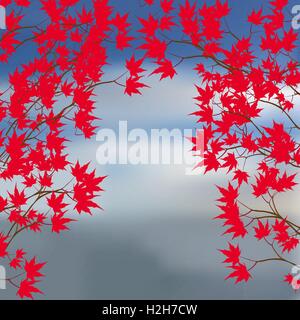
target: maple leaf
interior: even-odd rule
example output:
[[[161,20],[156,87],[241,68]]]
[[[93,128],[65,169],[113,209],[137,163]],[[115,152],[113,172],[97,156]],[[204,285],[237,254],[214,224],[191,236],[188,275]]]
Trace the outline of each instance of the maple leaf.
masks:
[[[51,187],[53,183],[52,180],[52,176],[48,175],[49,174],[44,173],[44,176],[39,175],[39,184],[40,182],[41,186],[46,187]]]
[[[158,30],[159,24],[159,20],[154,18],[150,13],[148,19],[139,18],[140,23],[143,25],[143,28],[139,30],[139,32],[144,34],[149,37],[151,37],[155,35],[156,30]]]
[[[112,19],[111,23],[118,29],[124,31],[132,24],[128,23],[128,13],[123,15],[123,16],[118,13],[117,13],[115,17],[115,18]]]
[[[62,212],[62,209],[69,205],[67,203],[63,203],[64,195],[64,193],[62,193],[56,196],[54,192],[53,192],[50,197],[51,198],[47,198],[47,202],[50,208],[52,208],[55,213],[59,213]]]
[[[248,149],[249,152],[253,152],[257,151],[258,147],[256,143],[252,138],[252,134],[247,134],[249,135],[244,135],[241,142],[242,146],[246,149]]]
[[[68,230],[69,228],[65,225],[70,222],[75,221],[74,219],[66,218],[64,217],[64,213],[62,212],[58,214],[54,214],[51,219],[52,227],[52,232],[60,233],[60,232],[64,230]]]
[[[228,185],[227,189],[222,187],[218,187],[218,189],[222,195],[222,197],[218,199],[218,201],[226,203],[233,202],[237,199],[238,195],[238,188],[235,189],[231,183],[228,183]]]
[[[265,225],[259,220],[258,221],[258,226],[256,227],[254,227],[255,233],[255,237],[259,240],[265,238],[270,235],[271,229],[270,229],[268,221],[267,221]]]
[[[294,155],[294,159],[298,165],[299,163],[300,165],[300,148],[298,148],[295,153]]]
[[[291,28],[288,32],[284,32],[284,36],[282,40],[282,45],[284,49],[288,52],[290,52],[296,47],[295,42],[297,41],[298,37],[297,33],[292,29]]]
[[[26,226],[27,224],[27,219],[22,213],[20,210],[12,210],[9,215],[8,221],[15,223],[20,226]]]
[[[2,257],[2,258],[6,256],[7,256],[8,252],[7,253],[8,242],[6,242],[6,241],[8,237],[1,233],[0,234],[0,257]]]
[[[154,74],[161,74],[160,80],[161,80],[168,77],[173,78],[175,74],[177,74],[175,70],[171,61],[166,59],[165,60],[159,61],[157,61],[157,64],[160,66],[152,72],[151,75]]]
[[[73,91],[72,87],[74,83],[72,82],[68,83],[66,80],[63,84],[62,82],[61,89],[62,93],[63,92],[65,96],[71,96]],[[58,118],[57,120],[59,120]]]
[[[284,278],[284,282],[286,282],[292,286],[294,290],[299,290],[300,288],[300,280],[295,276],[291,274],[286,274]]]
[[[91,208],[101,208],[98,204],[93,201],[94,197],[93,192],[90,192],[90,188],[83,183],[77,183],[74,187],[74,194],[73,199],[77,202],[75,206],[75,210],[76,209],[78,213],[85,212],[91,214]]]
[[[35,278],[43,277],[44,275],[39,272],[44,266],[47,263],[36,263],[36,259],[35,257],[28,261],[26,260],[25,262],[24,269],[26,273],[27,277],[27,279],[34,280],[35,280]]]
[[[286,241],[285,240],[283,244],[282,242],[282,247],[283,247],[282,251],[285,252],[285,251],[289,252],[293,250],[297,247],[299,243],[299,239],[298,239],[294,237],[289,237]]]
[[[240,237],[244,237],[247,233],[245,226],[240,216],[240,211],[238,206],[236,200],[238,196],[238,188],[234,189],[234,187],[229,183],[227,189],[222,187],[217,187],[222,195],[223,196],[216,201],[223,203],[219,207],[223,212],[214,219],[224,219],[225,221],[224,226],[226,226],[229,228],[223,233],[226,234],[233,233],[233,238]]]
[[[22,267],[21,263],[23,259],[23,258],[26,253],[23,249],[18,249],[16,252],[16,254],[15,258],[12,259],[9,264],[13,269],[19,269],[17,268],[21,269]]]
[[[63,7],[58,7],[58,4],[56,0],[41,0],[42,8],[40,9],[44,10],[51,19],[53,21],[58,21],[64,9]]]
[[[8,203],[7,199],[4,199],[1,195],[0,197],[0,212],[2,212],[4,210]]]
[[[59,132],[48,133],[46,140],[46,144],[47,148],[51,151],[56,151],[56,153],[60,153],[65,147],[63,142],[68,141],[64,138],[59,136],[58,135]]]
[[[210,171],[211,170],[217,171],[221,165],[217,158],[215,154],[210,152],[206,152],[204,156],[205,173]]]
[[[141,78],[141,76],[134,77],[130,76],[126,81],[126,87],[124,92],[130,96],[131,96],[134,94],[141,94],[140,89],[145,87],[149,87],[147,85],[139,81]]]
[[[161,0],[160,3],[160,5],[164,13],[168,14],[169,13],[173,10],[174,10],[173,4],[174,2],[174,0]]]
[[[14,191],[11,195],[11,193],[8,193],[10,197],[10,200],[13,205],[17,207],[19,207],[25,204],[26,204],[27,200],[25,196],[25,194],[24,190],[20,192],[19,191],[16,185],[15,186]]]
[[[262,16],[262,9],[258,10],[257,13],[254,9],[252,12],[248,17],[248,21],[253,24],[255,25],[259,25],[262,24],[263,20],[264,20],[264,16]]]
[[[284,281],[290,284],[292,283],[294,277],[292,276],[294,275],[289,274],[285,275],[284,280]]]
[[[214,140],[210,143],[211,151],[217,155],[217,154],[223,150],[223,141],[222,141],[218,139]]]
[[[126,67],[130,73],[132,75],[130,76],[136,77],[140,74],[138,73],[142,73],[146,70],[141,67],[143,63],[143,61],[145,60],[141,59],[136,60],[134,55],[132,55],[132,57],[128,60],[126,60]]]
[[[84,181],[88,177],[87,170],[89,166],[89,163],[87,163],[82,166],[81,167],[78,161],[77,161],[75,165],[71,168],[72,175],[76,178],[76,180],[80,182]]]
[[[146,55],[147,57],[160,60],[165,58],[165,53],[167,48],[167,44],[165,41],[161,41],[160,39],[150,37],[152,38],[146,38],[146,43],[145,43],[138,48],[148,51],[146,53]]]
[[[179,16],[181,19],[181,23],[184,29],[183,32],[191,36],[198,33],[199,29],[199,25],[196,17],[197,13],[196,12],[196,4],[191,5],[190,1],[186,0],[184,5],[181,5],[180,8]]]
[[[230,263],[234,265],[239,264],[240,262],[240,256],[241,252],[239,246],[237,245],[236,247],[230,243],[228,243],[229,247],[229,249],[228,250],[222,249],[224,250],[218,250],[227,257],[226,258],[223,262],[224,263]]]
[[[171,16],[165,16],[160,19],[159,27],[162,31],[167,30],[171,30],[172,27],[176,25],[177,24],[173,21],[173,17]]]
[[[20,263],[21,263],[21,260],[17,258],[13,258],[10,262],[9,265],[14,269],[20,268],[21,269],[22,267]]]
[[[289,236],[287,231],[289,227],[285,220],[286,219],[284,219],[279,222],[279,221],[277,218],[272,226],[273,229],[276,233],[276,237],[273,239],[275,240],[282,246],[286,249],[283,250],[286,250],[293,247],[295,244],[294,240],[293,240],[289,242]],[[287,244],[285,247],[285,243],[287,243]]]
[[[239,164],[238,163],[235,157],[234,153],[228,153],[226,157],[223,158],[224,162],[223,167],[228,167],[228,171],[227,172],[231,171],[232,169],[237,168],[235,167]]]
[[[8,30],[11,30],[16,29],[20,27],[19,22],[22,20],[23,16],[18,16],[13,10],[10,14],[6,15],[6,25]]]
[[[33,293],[38,293],[43,294],[43,292],[41,290],[34,286],[37,281],[25,279],[21,281],[20,286],[17,292],[17,296],[18,295],[22,298],[27,297],[33,299]]]
[[[238,180],[238,184],[241,185],[243,182],[248,183],[249,175],[248,173],[240,170],[236,170],[234,173],[233,181],[234,180]]]
[[[228,275],[225,279],[236,278],[235,283],[239,283],[239,282],[243,281],[247,282],[251,277],[251,275],[248,270],[245,264],[240,263],[237,265],[233,265],[228,267],[234,270],[234,271]]]
[[[288,190],[292,190],[295,185],[297,185],[297,184],[294,180],[296,176],[296,174],[294,174],[290,175],[289,177],[285,171],[282,176],[283,177],[279,177],[277,182],[275,186],[273,187],[279,192],[280,192]]]
[[[84,24],[92,23],[93,21],[93,15],[91,11],[87,11],[83,6],[82,11],[82,12],[78,14],[78,17],[81,23]]]
[[[36,180],[33,175],[29,175],[31,176],[25,176],[24,179],[26,181],[22,182],[26,187],[32,187],[36,182]]]
[[[199,75],[200,75],[205,72],[205,68],[203,64],[202,63],[198,63],[194,69],[195,70],[196,70]]]
[[[7,153],[12,157],[10,158],[20,158],[22,157],[24,153],[23,149],[26,147],[26,143],[24,143],[25,134],[17,135],[16,131],[15,133],[14,131],[11,137],[9,137],[8,146],[7,144],[6,149]]]
[[[217,15],[218,18],[221,18],[227,16],[229,14],[230,10],[228,2],[228,0],[224,1],[223,3],[219,0],[216,1],[215,11]]]
[[[16,252],[16,256],[18,259],[22,259],[26,253],[23,249],[17,249]]]
[[[19,249],[17,250],[16,251],[15,258],[13,258],[10,262],[10,266],[15,269],[20,268],[20,269],[22,268],[21,263],[25,254],[27,254],[22,250],[24,249]]]
[[[129,42],[133,40],[134,40],[134,38],[130,36],[128,36],[127,32],[119,32],[117,36],[116,37],[116,45],[117,49],[121,50],[125,50],[124,49],[131,46]]]
[[[211,123],[213,120],[213,108],[209,107],[211,106],[207,106],[200,104],[198,104],[200,111],[198,111],[191,113],[191,115],[198,116],[199,118],[197,122],[202,122],[200,123],[206,122]]]

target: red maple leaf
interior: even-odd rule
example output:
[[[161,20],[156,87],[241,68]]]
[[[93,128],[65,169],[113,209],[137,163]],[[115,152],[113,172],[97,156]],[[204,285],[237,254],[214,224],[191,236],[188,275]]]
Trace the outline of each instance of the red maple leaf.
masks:
[[[264,16],[262,14],[262,9],[258,10],[257,13],[254,9],[252,12],[248,17],[248,21],[253,24],[258,25],[262,24],[263,20],[264,20]]]
[[[38,293],[43,294],[43,292],[41,290],[34,286],[37,282],[37,281],[25,279],[21,281],[20,286],[17,292],[17,296],[18,295],[22,298],[23,298],[27,297],[33,299],[33,293]]]
[[[218,250],[227,257],[226,258],[223,262],[224,263],[230,263],[234,265],[238,264],[240,261],[240,256],[241,252],[239,246],[237,245],[236,247],[230,243],[228,243],[229,247],[228,250],[222,249],[224,250]]]
[[[259,240],[265,238],[270,235],[271,229],[270,229],[268,221],[264,225],[259,219],[258,221],[258,226],[256,227],[254,227],[255,233],[255,237]]]
[[[139,81],[142,78],[139,76],[137,77],[129,77],[126,81],[126,87],[124,92],[130,96],[131,96],[134,94],[141,94],[140,89],[145,87],[149,87],[147,85]]]
[[[34,280],[35,280],[35,278],[43,277],[44,275],[39,272],[44,266],[47,263],[37,263],[35,257],[28,261],[26,260],[25,262],[24,269],[26,273],[27,279]]]
[[[239,263],[240,264],[230,266],[227,268],[230,268],[234,270],[234,271],[227,276],[226,279],[235,278],[236,278],[235,283],[239,283],[239,282],[243,281],[247,282],[251,277],[251,275],[248,270],[245,264]]]
[[[240,170],[236,170],[234,173],[233,181],[234,180],[238,180],[238,184],[241,185],[243,182],[248,183],[249,175],[248,173]]]
[[[160,80],[169,77],[172,79],[176,73],[176,72],[171,61],[166,59],[165,60],[157,61],[157,63],[159,66],[158,68],[154,70],[151,74],[161,74]]]
[[[26,199],[24,190],[20,192],[15,184],[14,192],[11,194],[12,193],[7,193],[9,194],[11,203],[16,207],[19,207],[25,204],[27,200]]]
[[[68,205],[67,203],[63,203],[64,195],[64,193],[59,194],[58,196],[53,192],[50,197],[51,198],[47,198],[47,201],[50,208],[52,208],[55,213],[59,213]]]
[[[7,253],[8,242],[5,241],[9,238],[1,233],[0,234],[0,257],[2,257],[2,258],[6,256],[7,256],[8,251]]]
[[[131,75],[131,76],[135,77],[139,75],[139,74],[144,72],[146,70],[141,67],[143,63],[143,59],[138,59],[137,61],[134,55],[132,55],[132,57],[128,60],[126,60],[126,67],[129,71]]]
[[[51,219],[52,227],[52,232],[60,233],[60,232],[64,230],[68,230],[69,229],[66,225],[66,224],[76,220],[73,219],[64,217],[64,213],[62,211],[61,213],[55,214],[53,215]]]
[[[164,13],[168,14],[169,13],[173,10],[174,10],[173,4],[174,2],[174,0],[161,0],[160,3],[160,5]]]

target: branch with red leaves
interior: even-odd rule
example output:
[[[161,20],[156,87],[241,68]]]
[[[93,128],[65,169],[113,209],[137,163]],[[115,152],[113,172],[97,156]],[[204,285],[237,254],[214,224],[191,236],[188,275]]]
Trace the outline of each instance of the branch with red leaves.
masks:
[[[288,254],[296,249],[299,243],[299,227],[287,213],[281,215],[276,204],[277,196],[294,189],[300,162],[300,146],[297,139],[300,126],[295,116],[296,100],[299,96],[299,63],[293,56],[297,42],[297,34],[292,30],[290,21],[286,16],[288,0],[270,1],[271,9],[253,11],[248,15],[249,31],[245,34],[234,34],[226,20],[230,15],[229,3],[218,1],[213,5],[204,4],[198,7],[194,1],[182,1],[178,8],[173,7],[174,1],[161,1],[161,17],[149,15],[147,19],[141,19],[143,42],[140,48],[146,51],[146,57],[155,60],[158,66],[153,73],[161,73],[161,79],[168,77],[173,78],[177,72],[175,68],[184,62],[195,63],[195,70],[199,76],[199,83],[196,87],[198,94],[195,99],[199,109],[192,114],[197,117],[205,133],[204,167],[206,171],[225,171],[231,181],[227,188],[218,187],[222,196],[218,201],[221,212],[216,218],[224,220],[225,234],[232,235],[233,239],[251,237],[268,244],[271,256],[264,259],[240,258],[240,247],[229,244],[229,251],[221,251],[228,257],[225,261],[232,270],[227,278],[235,278],[237,282],[249,280],[254,268],[261,263],[271,261],[283,261],[290,265],[295,265]],[[252,193],[254,198],[261,208],[253,210],[241,200],[240,193]],[[174,30],[180,29],[181,36],[174,40]],[[184,57],[177,52],[189,52]],[[291,275],[284,279],[290,283]],[[148,4],[153,5],[156,1],[152,1]],[[166,29],[164,21],[168,21]]]

